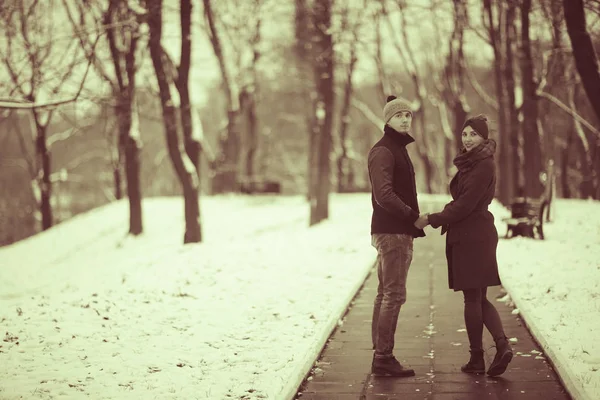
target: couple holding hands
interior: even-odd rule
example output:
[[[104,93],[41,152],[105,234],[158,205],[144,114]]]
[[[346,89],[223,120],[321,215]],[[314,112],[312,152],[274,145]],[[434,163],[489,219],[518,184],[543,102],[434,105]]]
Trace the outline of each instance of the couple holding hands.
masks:
[[[419,215],[414,169],[406,148],[415,139],[409,134],[413,117],[410,105],[394,96],[389,96],[383,111],[385,123],[383,136],[369,152],[368,167],[372,190],[372,207],[371,234],[372,244],[377,250],[377,271],[379,283],[373,311],[372,334],[374,353],[371,372],[375,375],[406,377],[415,375],[414,370],[402,366],[393,355],[395,333],[400,309],[406,300],[406,281],[413,254],[413,239],[426,236],[422,228],[430,224],[433,228],[441,227],[441,233],[446,235],[446,254],[450,290],[464,292],[464,319],[470,346],[470,360],[460,368],[465,373],[481,374],[486,372],[482,342],[484,326],[489,330],[496,344],[496,354],[486,373],[493,377],[505,372],[513,354],[495,306],[486,297],[487,286],[500,285],[496,256],[498,237],[493,216],[487,209],[494,197],[496,180],[494,157],[496,142],[490,139],[487,118],[481,115],[467,119],[462,127],[462,149],[453,161],[458,170],[449,187],[452,199],[440,212]]]

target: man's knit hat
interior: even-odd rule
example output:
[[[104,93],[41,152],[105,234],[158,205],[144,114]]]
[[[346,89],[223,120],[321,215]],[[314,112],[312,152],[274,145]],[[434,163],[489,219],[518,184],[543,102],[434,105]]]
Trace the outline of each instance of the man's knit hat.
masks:
[[[471,126],[475,132],[476,132],[485,139],[487,140],[489,136],[489,130],[488,126],[487,117],[483,114],[478,115],[467,119],[464,124],[461,131],[464,131],[465,127]]]
[[[409,103],[400,99],[392,95],[387,97],[386,104],[384,107],[383,111],[385,124],[387,124],[393,116],[399,112],[406,111],[410,112],[412,117],[412,110]]]

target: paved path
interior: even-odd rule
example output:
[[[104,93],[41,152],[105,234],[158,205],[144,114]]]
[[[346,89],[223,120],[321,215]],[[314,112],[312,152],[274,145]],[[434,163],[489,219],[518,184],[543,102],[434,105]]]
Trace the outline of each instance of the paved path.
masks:
[[[377,284],[377,274],[371,274],[345,318],[345,323],[337,329],[321,356],[314,374],[301,390],[300,400],[417,400],[478,400],[483,399],[566,400],[570,398],[528,331],[508,306],[494,299],[501,294],[499,287],[490,288],[488,297],[494,302],[502,318],[507,336],[519,339],[513,346],[515,357],[502,377],[492,378],[483,375],[473,376],[460,372],[460,366],[468,360],[468,342],[462,314],[462,293],[448,290],[446,266],[444,256],[444,239],[437,230],[426,238],[415,240],[415,254],[408,277],[407,300],[401,311],[397,329],[395,354],[401,363],[415,369],[417,375],[412,378],[371,377],[370,372],[372,357],[370,333],[372,306]],[[486,367],[491,363],[495,350],[491,337],[485,330]]]

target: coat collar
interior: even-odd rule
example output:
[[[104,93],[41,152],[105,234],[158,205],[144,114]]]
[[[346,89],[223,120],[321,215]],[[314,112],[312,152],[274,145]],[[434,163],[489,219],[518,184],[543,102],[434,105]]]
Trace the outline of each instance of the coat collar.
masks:
[[[396,143],[402,146],[405,146],[415,141],[415,140],[410,134],[406,133],[401,133],[395,130],[391,127],[389,125],[385,125],[384,130],[384,136],[388,137]]]

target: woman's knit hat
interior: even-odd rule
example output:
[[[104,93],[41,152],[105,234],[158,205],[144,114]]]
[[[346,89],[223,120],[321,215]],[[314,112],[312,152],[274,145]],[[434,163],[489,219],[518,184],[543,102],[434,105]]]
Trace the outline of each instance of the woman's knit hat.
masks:
[[[489,132],[488,123],[487,117],[483,114],[478,115],[470,118],[465,121],[461,130],[462,132],[468,126],[472,127],[474,131],[487,140],[489,136]]]
[[[396,96],[391,95],[386,98],[386,103],[383,110],[385,124],[387,124],[394,115],[399,112],[406,111],[410,112],[412,117],[412,111],[409,103],[403,100],[397,98]]]

